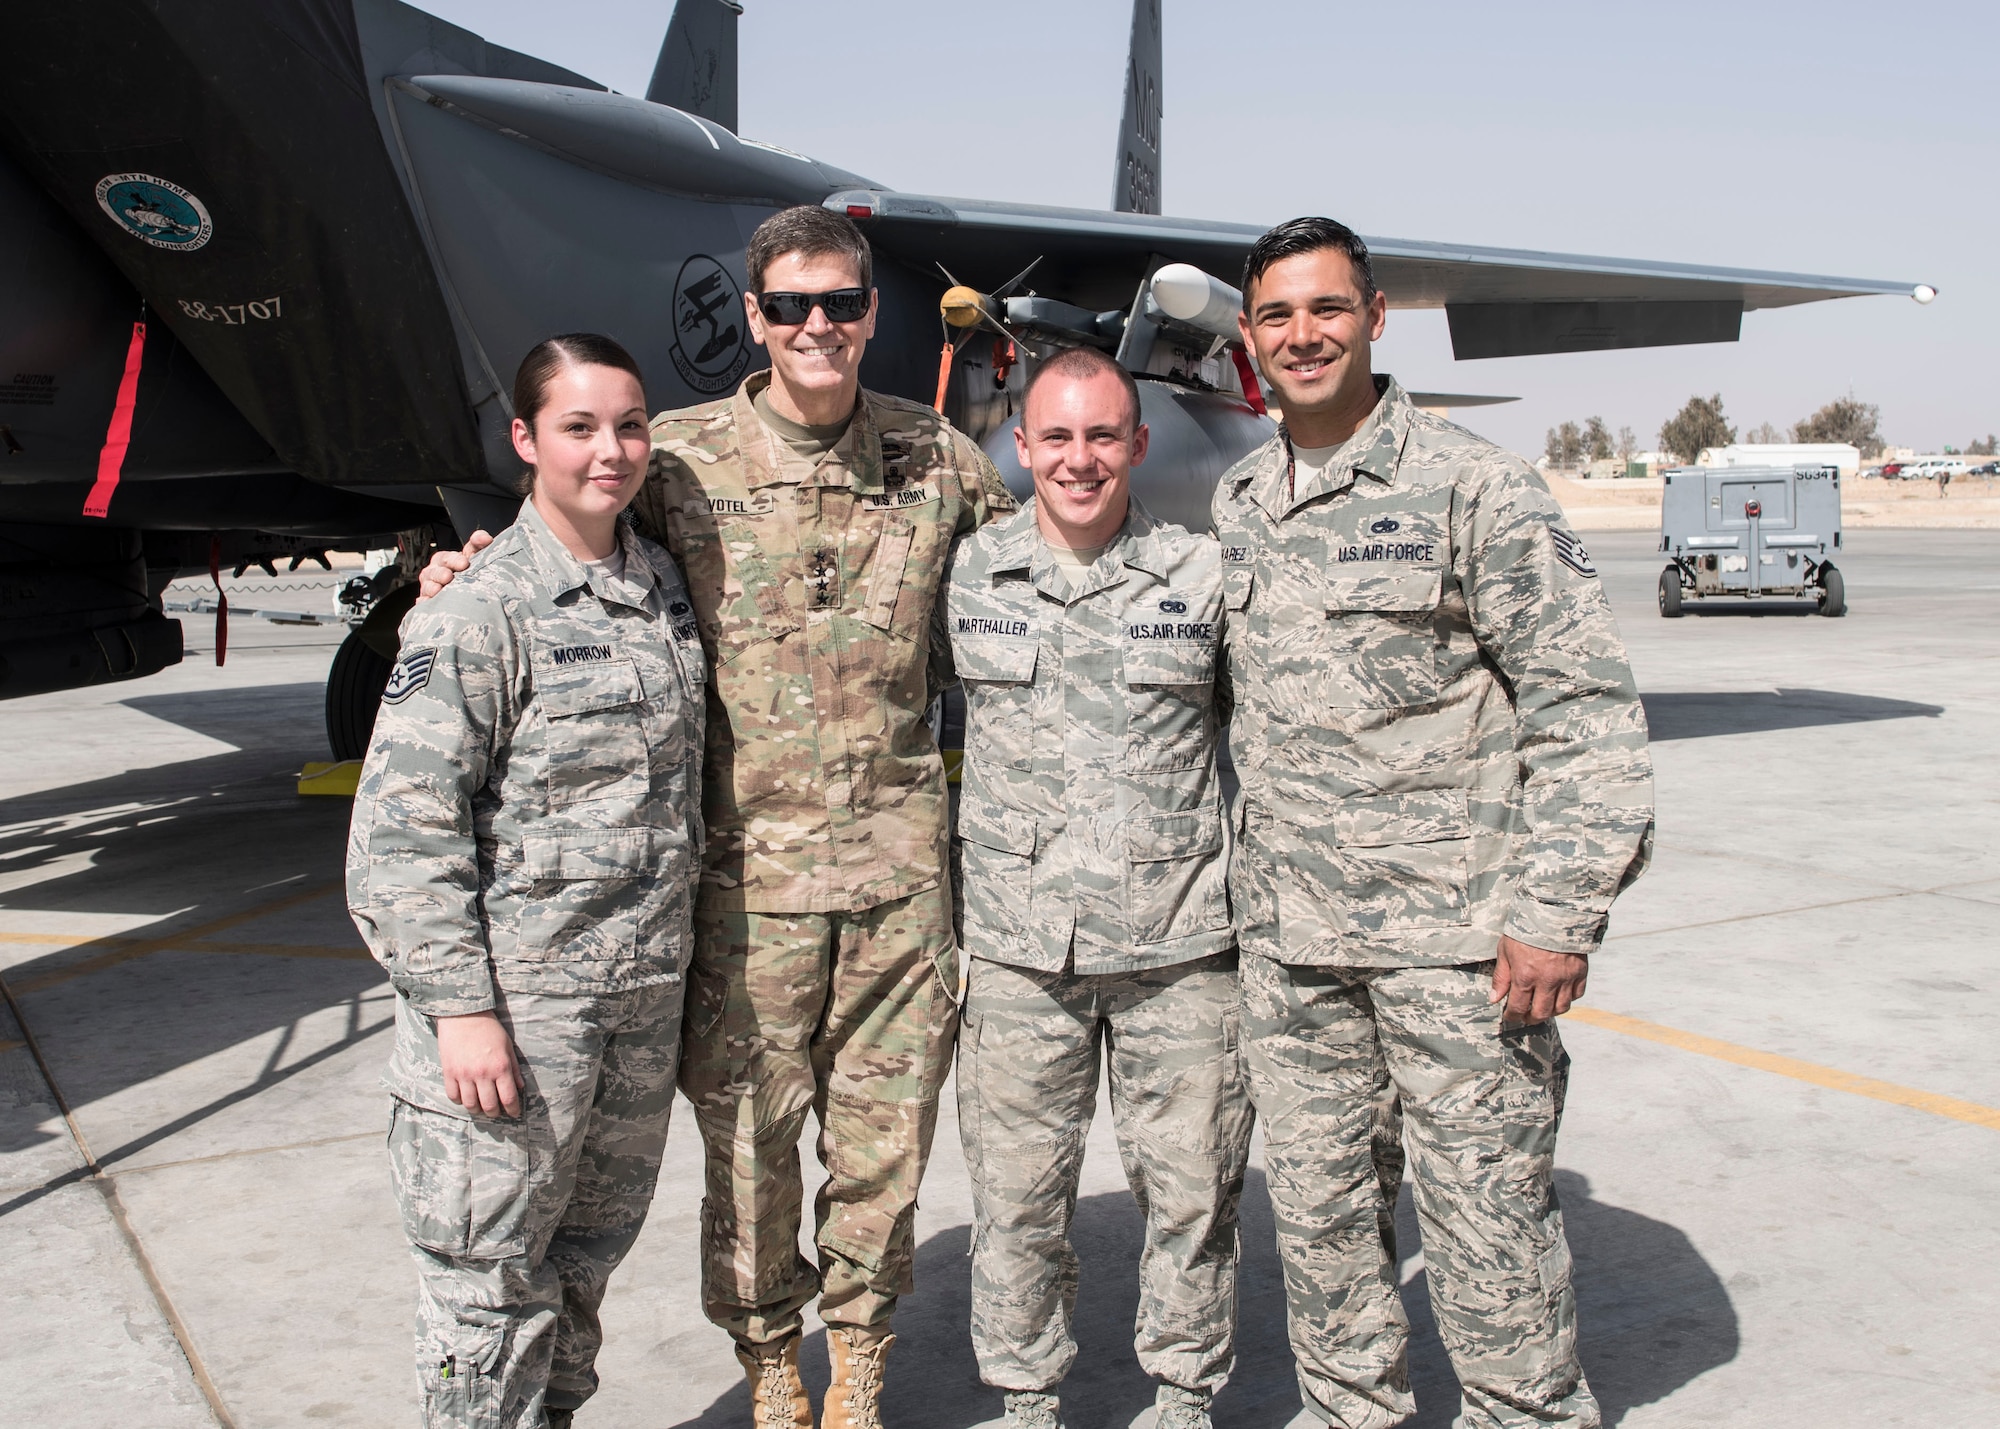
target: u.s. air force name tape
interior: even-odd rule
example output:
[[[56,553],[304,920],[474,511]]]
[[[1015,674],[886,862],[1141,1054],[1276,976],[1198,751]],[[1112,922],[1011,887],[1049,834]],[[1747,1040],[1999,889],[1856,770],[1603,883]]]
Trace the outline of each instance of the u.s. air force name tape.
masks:
[[[383,702],[389,704],[399,703],[423,687],[427,682],[438,653],[435,648],[404,653],[393,668],[383,693]]]
[[[1593,577],[1597,572],[1585,547],[1578,537],[1566,529],[1552,524],[1551,532],[1555,553],[1558,559],[1582,576]]]

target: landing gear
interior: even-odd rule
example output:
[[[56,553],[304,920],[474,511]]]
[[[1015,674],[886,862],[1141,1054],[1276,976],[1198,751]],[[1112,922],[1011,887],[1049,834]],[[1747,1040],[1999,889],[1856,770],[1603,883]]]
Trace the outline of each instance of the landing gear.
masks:
[[[349,633],[336,654],[326,680],[325,719],[329,744],[335,761],[357,760],[365,756],[380,699],[395,661],[376,652],[357,630]]]
[[[1658,601],[1660,613],[1664,618],[1679,618],[1682,614],[1682,594],[1681,573],[1678,565],[1668,564],[1661,573],[1658,590]]]
[[[1839,617],[1845,614],[1844,581],[1841,573],[1830,564],[1822,563],[1819,569],[1820,591],[1818,614],[1828,617]]]
[[[399,649],[398,629],[402,618],[415,603],[419,586],[413,581],[393,589],[376,601],[361,624],[348,634],[336,654],[326,681],[325,720],[329,744],[335,761],[358,760],[366,755],[380,702]]]

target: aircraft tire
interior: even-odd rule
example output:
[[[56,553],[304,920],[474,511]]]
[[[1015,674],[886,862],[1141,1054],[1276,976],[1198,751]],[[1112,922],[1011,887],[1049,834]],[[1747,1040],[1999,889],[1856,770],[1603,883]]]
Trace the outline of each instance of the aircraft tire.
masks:
[[[1820,573],[1821,593],[1818,614],[1828,617],[1839,617],[1845,615],[1844,579],[1841,573],[1830,565],[1822,565]]]
[[[330,667],[326,683],[325,718],[328,740],[335,761],[359,759],[365,756],[382,695],[395,661],[375,651],[358,631],[350,632],[339,648]]]
[[[1679,618],[1682,614],[1682,589],[1679,567],[1669,564],[1661,573],[1658,590],[1658,600],[1660,615],[1665,618]]]

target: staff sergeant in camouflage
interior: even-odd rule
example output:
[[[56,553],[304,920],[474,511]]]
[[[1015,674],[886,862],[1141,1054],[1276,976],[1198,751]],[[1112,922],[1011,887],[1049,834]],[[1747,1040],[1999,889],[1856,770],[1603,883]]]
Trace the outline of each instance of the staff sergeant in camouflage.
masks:
[[[1252,1120],[1237,1053],[1237,976],[1227,903],[1214,680],[1223,627],[1222,563],[1217,542],[1156,521],[1129,499],[1129,468],[1143,460],[1148,436],[1132,376],[1100,351],[1070,348],[1041,364],[1028,382],[1016,443],[1037,490],[1027,509],[960,542],[952,561],[936,646],[948,647],[966,695],[967,729],[955,857],[964,946],[971,960],[958,1069],[959,1122],[974,1195],[972,1334],[983,1381],[1006,1390],[1005,1429],[1056,1429],[1059,1385],[1078,1352],[1071,1325],[1079,1269],[1068,1235],[1103,1057],[1108,1057],[1112,1108],[1128,1180],[1147,1220],[1135,1345],[1140,1365],[1156,1379],[1159,1429],[1209,1429],[1208,1402],[1232,1368],[1240,1200]]]
[[[951,541],[1013,504],[984,453],[927,406],[860,390],[858,370],[877,312],[866,240],[848,218],[811,206],[782,211],[758,227],[746,251],[748,326],[773,361],[730,398],[656,418],[649,478],[633,509],[641,531],[663,542],[685,569],[701,640],[713,663],[703,798],[709,841],[700,877],[682,1080],[707,1148],[701,1276],[706,1313],[735,1337],[759,1426],[810,1426],[812,1413],[796,1368],[804,1308],[817,1294],[834,1368],[822,1425],[873,1429],[894,1304],[911,1282],[915,1201],[955,1040],[959,975],[945,874],[947,797],[940,755],[929,726],[928,632]],[[796,1147],[809,1108],[820,1122],[819,1156],[829,1175],[815,1202],[818,1267],[797,1252],[803,1193]],[[434,560],[428,584],[442,584],[462,557]]]
[[[524,362],[515,395],[514,445],[535,470],[534,492],[515,522],[454,587],[407,617],[353,809],[347,869],[349,910],[398,991],[389,1144],[395,1189],[420,1276],[417,1357],[425,1423],[433,1429],[562,1429],[593,1390],[606,1282],[636,1238],[652,1199],[673,1096],[700,829],[697,797],[706,665],[680,575],[666,552],[617,522],[642,480],[648,448],[643,390],[631,358],[609,340],[581,334],[545,343]]]
[[[1574,1293],[1551,1167],[1569,1063],[1552,1019],[1580,996],[1614,896],[1646,867],[1653,823],[1645,721],[1616,628],[1587,553],[1537,474],[1513,455],[1413,406],[1395,381],[1370,369],[1386,310],[1360,239],[1330,219],[1299,219],[1265,234],[1246,263],[1241,333],[1284,409],[1281,432],[1224,476],[1213,505],[1226,571],[1232,757],[1242,781],[1230,896],[1243,956],[1245,1054],[1260,1115],[1304,1409],[1297,1424],[1382,1429],[1412,1414],[1396,1268],[1375,1226],[1385,1205],[1368,1146],[1384,1077],[1403,1102],[1433,1309],[1462,1387],[1465,1429],[1599,1425],[1600,1415],[1577,1358]]]

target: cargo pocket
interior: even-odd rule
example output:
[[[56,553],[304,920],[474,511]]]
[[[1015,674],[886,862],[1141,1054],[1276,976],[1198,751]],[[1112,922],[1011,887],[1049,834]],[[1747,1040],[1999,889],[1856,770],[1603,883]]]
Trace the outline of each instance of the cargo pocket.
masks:
[[[1034,737],[1034,677],[1040,645],[1037,639],[958,638],[953,641],[953,659],[965,692],[967,726],[964,745],[967,757],[985,763],[1026,770],[1032,768]]]
[[[1440,642],[1433,626],[1442,588],[1442,571],[1434,569],[1331,578],[1325,598],[1327,647],[1322,702],[1330,709],[1397,709],[1435,703],[1439,690]]]
[[[1033,817],[967,795],[962,797],[957,832],[964,923],[969,934],[975,930],[1016,936],[1024,931],[1023,914],[1030,900],[1037,827]]]
[[[965,993],[962,958],[956,942],[940,948],[933,958],[934,971],[940,987],[954,1008],[963,1008]]]
[[[1168,772],[1204,766],[1213,747],[1208,735],[1209,712],[1213,703],[1216,652],[1213,645],[1165,644],[1136,644],[1127,649],[1124,660],[1127,709],[1126,767],[1135,772]]]
[[[533,1166],[527,1121],[454,1116],[393,1099],[388,1143],[394,1186],[407,1238],[415,1246],[450,1258],[489,1261],[525,1254]]]
[[[534,884],[521,909],[516,957],[528,962],[558,958],[616,958],[639,954],[641,898],[636,883],[666,865],[683,869],[690,858],[687,833],[663,828],[564,830],[523,836],[523,872]]]
[[[684,1006],[684,1021],[687,1042],[707,1038],[721,1020],[727,1007],[729,984],[726,977],[697,958],[690,963],[687,973],[687,987]]]
[[[449,1425],[456,1429],[503,1429],[506,1379],[499,1371],[507,1340],[506,1325],[458,1324],[437,1334],[427,1347],[434,1356],[421,1367],[426,1425]]]
[[[621,658],[579,666],[536,668],[537,700],[547,719],[546,784],[549,808],[556,809],[587,800],[626,798],[638,803],[648,790],[650,772],[649,753],[641,707],[645,698],[639,671],[630,659]]]
[[[1340,887],[1328,890],[1344,905],[1350,930],[1361,934],[1464,925],[1468,922],[1470,827],[1464,790],[1436,790],[1403,794],[1344,798],[1332,806],[1330,830],[1341,868]]]
[[[1127,865],[1127,922],[1135,943],[1153,943],[1225,927],[1228,922],[1222,815],[1218,805],[1183,813],[1136,818],[1124,824]]]

